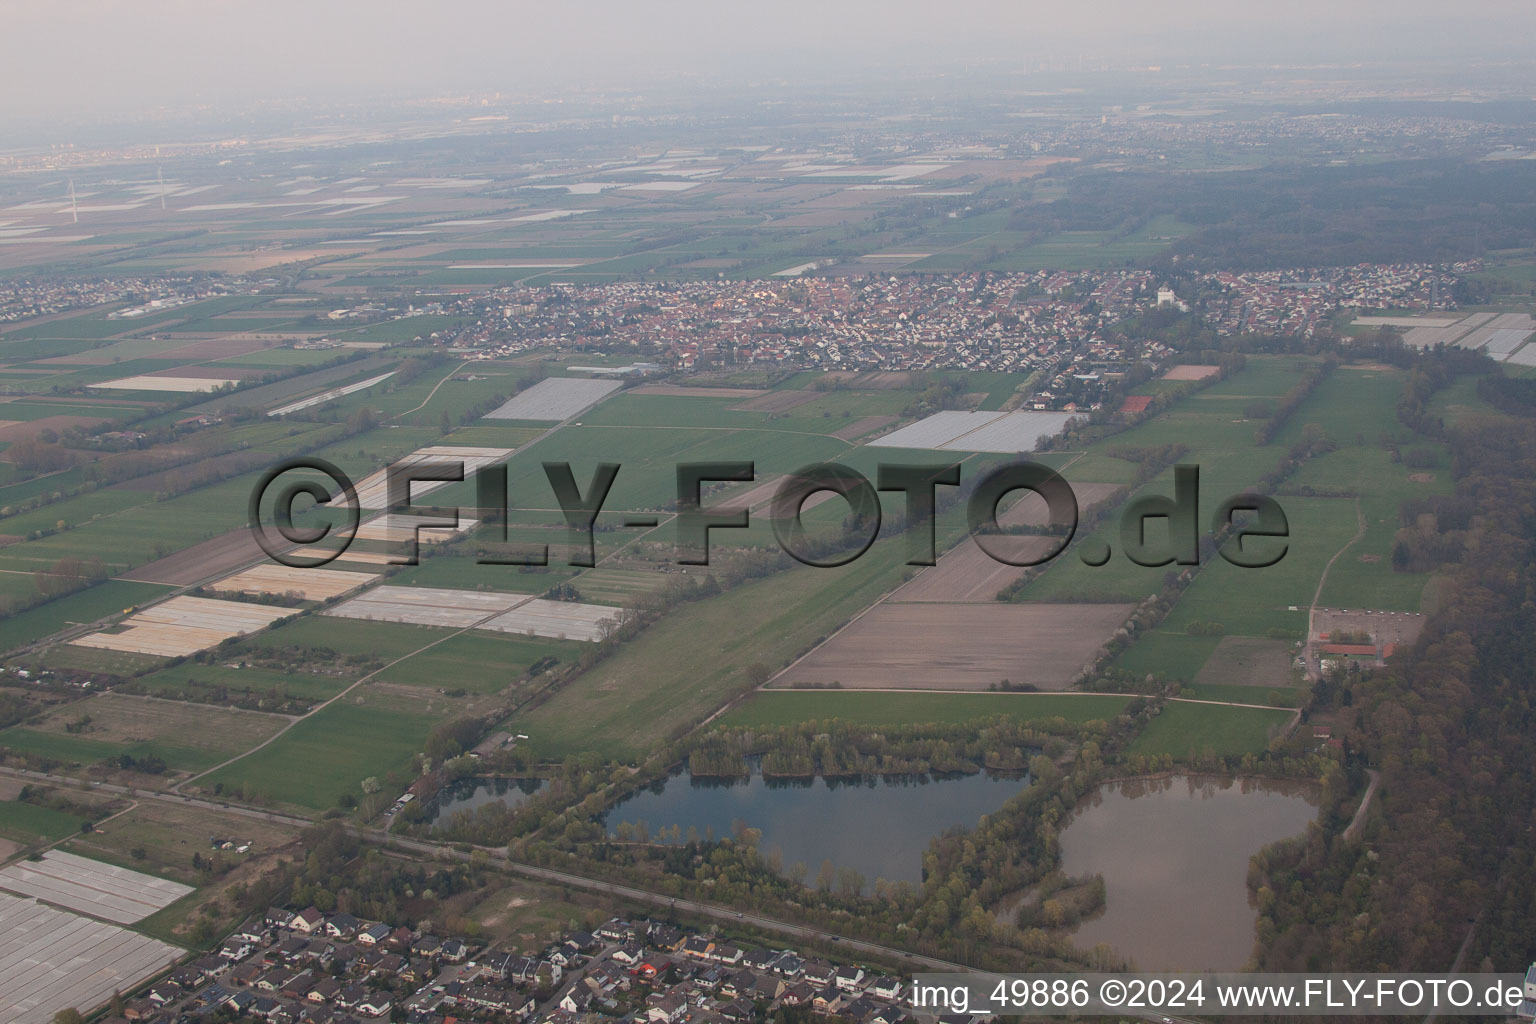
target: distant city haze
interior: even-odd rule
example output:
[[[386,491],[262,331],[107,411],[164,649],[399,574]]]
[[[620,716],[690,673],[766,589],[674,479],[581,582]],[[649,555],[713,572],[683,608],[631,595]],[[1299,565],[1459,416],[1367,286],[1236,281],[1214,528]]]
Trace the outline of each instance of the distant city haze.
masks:
[[[11,0],[0,11],[0,127],[49,119],[94,121],[106,116],[189,110],[216,115],[225,107],[247,109],[266,99],[350,102],[487,91],[525,100],[567,89],[627,88],[693,75],[765,89],[829,80],[879,69],[966,70],[984,62],[1012,69],[1039,60],[1222,64],[1262,61],[1344,63],[1414,58],[1521,59],[1536,34],[1536,4],[1515,0],[1446,5],[1425,0],[1278,3],[1108,0],[1084,5],[994,1],[939,5],[902,0],[728,4],[675,0],[646,4],[585,2],[529,4],[479,0],[438,6],[379,0],[224,2],[204,0]]]

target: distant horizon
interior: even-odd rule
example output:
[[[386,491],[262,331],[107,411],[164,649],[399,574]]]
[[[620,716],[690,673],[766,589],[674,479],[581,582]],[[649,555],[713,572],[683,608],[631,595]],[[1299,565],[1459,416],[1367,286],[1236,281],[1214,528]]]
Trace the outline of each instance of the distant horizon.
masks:
[[[1152,6],[1109,0],[1085,12],[988,0],[942,11],[904,0],[816,5],[797,0],[762,8],[719,8],[691,0],[642,9],[599,2],[560,7],[475,1],[429,15],[395,0],[377,3],[348,0],[312,7],[276,0],[252,18],[233,5],[164,0],[139,3],[67,1],[59,4],[13,3],[0,20],[0,129],[82,125],[111,118],[236,117],[267,105],[309,104],[325,107],[467,95],[550,96],[585,89],[645,90],[679,84],[687,75],[726,89],[785,82],[877,81],[880,71],[962,76],[979,71],[1013,74],[1037,62],[1136,65],[1299,68],[1405,64],[1521,60],[1536,32],[1536,6],[1504,0],[1480,3],[1453,13],[1428,2],[1331,4],[1313,0],[1274,9],[1192,0]],[[1519,67],[1508,94],[1532,96]]]

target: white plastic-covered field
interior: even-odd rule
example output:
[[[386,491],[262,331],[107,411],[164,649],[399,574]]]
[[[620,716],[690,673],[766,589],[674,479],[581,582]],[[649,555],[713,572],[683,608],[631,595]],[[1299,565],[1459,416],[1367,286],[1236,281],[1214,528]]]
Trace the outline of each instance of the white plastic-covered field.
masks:
[[[609,629],[618,624],[623,613],[621,609],[605,606],[535,599],[526,602],[495,618],[482,624],[478,628],[500,632],[593,642],[601,640]]]
[[[282,416],[316,406],[369,388],[393,376],[395,370],[351,384],[323,391],[313,396],[280,406],[268,411],[267,416],[272,417]]]
[[[1053,436],[1061,431],[1074,414],[1062,412],[1017,411],[1011,412],[965,412],[952,410],[940,412],[869,442],[869,446],[922,449],[1022,453],[1036,450],[1040,436]]]
[[[1405,345],[1417,348],[1456,344],[1471,332],[1486,325],[1496,317],[1494,313],[1478,313],[1463,317],[1447,319],[1443,316],[1431,316],[1417,319],[1417,323],[1410,323],[1416,318],[1402,318],[1404,322],[1392,325],[1404,328],[1403,341]]]
[[[1041,437],[1053,437],[1061,432],[1073,414],[1062,412],[1030,411],[1013,411],[998,417],[990,422],[951,441],[942,447],[947,450],[956,450],[1013,453],[1034,452]]]
[[[345,618],[458,628],[469,627],[530,599],[527,595],[510,593],[384,585],[325,610],[324,614]]]
[[[222,386],[239,383],[237,378],[213,378],[142,375],[87,385],[93,389],[156,391],[187,393],[211,392]]]
[[[193,891],[189,886],[53,849],[37,861],[19,861],[0,871],[0,888],[121,924],[132,924],[160,910]]]
[[[593,642],[601,640],[624,613],[615,607],[534,599],[525,594],[383,585],[326,610],[322,614],[344,618],[462,629],[469,628],[525,635]]]
[[[1504,361],[1521,366],[1536,366],[1536,344],[1528,344],[1509,355]]]
[[[462,466],[463,478],[470,479],[477,468],[502,462],[512,454],[512,449],[440,445],[422,448],[398,460],[393,465],[397,474],[408,467],[421,464],[446,463],[456,467]],[[390,469],[384,469],[371,474],[356,485],[360,508],[372,510],[386,509],[389,500],[388,487]],[[410,496],[413,500],[447,485],[452,481],[424,481],[413,482],[410,486]]]
[[[979,413],[954,410],[948,410],[935,413],[923,419],[869,442],[869,446],[880,447],[900,447],[936,450],[948,442],[995,419],[1000,414],[996,412]]]
[[[87,1012],[107,1001],[115,991],[129,990],[140,980],[182,956],[185,951],[118,926],[50,907],[33,900],[0,893],[0,1020],[22,1024],[47,1024],[59,1010],[71,1007]]]
[[[304,600],[321,601],[342,595],[377,579],[377,573],[362,571],[351,571],[326,568],[301,568],[272,563],[264,563],[209,584],[209,588],[218,592],[260,595],[274,595],[295,594]]]
[[[1402,341],[1410,347],[1421,348],[1443,345],[1484,351],[1497,361],[1505,361],[1536,329],[1536,319],[1525,313],[1474,313],[1458,318],[1431,317],[1413,318],[1358,318],[1355,323],[1391,324],[1406,329]]]
[[[486,419],[526,420],[559,422],[577,414],[618,389],[622,385],[616,381],[580,378],[552,378],[546,379],[516,395],[498,408],[487,414]]]
[[[214,646],[231,637],[257,631],[292,613],[293,609],[273,606],[186,596],[178,596],[132,615],[121,624],[126,628],[113,632],[104,631],[86,635],[72,641],[74,645],[166,657],[185,656]]]
[[[1497,329],[1492,332],[1482,350],[1496,361],[1504,362],[1531,336],[1531,331],[1520,329]]]

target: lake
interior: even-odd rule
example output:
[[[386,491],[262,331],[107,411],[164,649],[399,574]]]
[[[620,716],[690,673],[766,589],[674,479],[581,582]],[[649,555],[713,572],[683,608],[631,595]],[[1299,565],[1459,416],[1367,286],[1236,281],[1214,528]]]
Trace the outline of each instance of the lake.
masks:
[[[621,823],[646,823],[653,837],[659,829],[677,825],[686,833],[691,826],[702,837],[709,828],[718,839],[731,836],[735,820],[762,831],[759,849],[767,857],[777,850],[786,869],[799,862],[807,866],[803,881],[812,885],[824,860],[862,873],[868,887],[877,878],[921,884],[922,857],[932,839],[954,826],[971,827],[1029,784],[1024,775],[979,773],[974,775],[871,777],[853,779],[767,780],[756,774],[747,780],[693,779],[685,773],[679,773],[616,804],[603,819],[610,830]]]
[[[1317,786],[1307,782],[1276,782],[1195,776],[1111,783],[1080,803],[1060,837],[1062,868],[1071,877],[1102,875],[1107,889],[1104,914],[1079,925],[1068,934],[1079,948],[1090,949],[1103,942],[1144,970],[1238,970],[1249,959],[1258,915],[1248,898],[1247,874],[1250,857],[1266,844],[1302,834],[1318,814]]]
[[[546,782],[541,779],[467,778],[443,788],[434,799],[434,810],[428,821],[433,828],[444,827],[454,815],[463,812],[473,812],[483,805],[499,803],[513,809],[542,789]]]

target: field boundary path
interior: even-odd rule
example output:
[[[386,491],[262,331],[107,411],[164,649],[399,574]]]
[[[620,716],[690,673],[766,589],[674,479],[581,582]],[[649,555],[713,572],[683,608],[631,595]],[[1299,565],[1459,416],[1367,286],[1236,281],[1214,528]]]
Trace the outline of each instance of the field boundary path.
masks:
[[[1303,657],[1309,683],[1317,681],[1321,675],[1320,665],[1314,655],[1314,627],[1315,613],[1332,567],[1343,554],[1363,537],[1366,531],[1366,522],[1358,495],[1354,501],[1357,520],[1357,530],[1353,537],[1342,546],[1329,560],[1322,573],[1308,609],[1307,634],[1303,650]]]
[[[1367,813],[1380,782],[1380,773],[1374,769],[1368,769],[1369,781],[1368,787],[1362,797],[1361,802],[1350,822],[1342,834],[1342,838],[1348,841],[1352,841],[1358,839],[1363,828]]]
[[[456,374],[469,364],[470,360],[465,360],[446,374],[432,389],[423,401],[417,406],[398,414],[391,418],[398,421],[404,417],[418,411],[428,405],[439,389]]]

